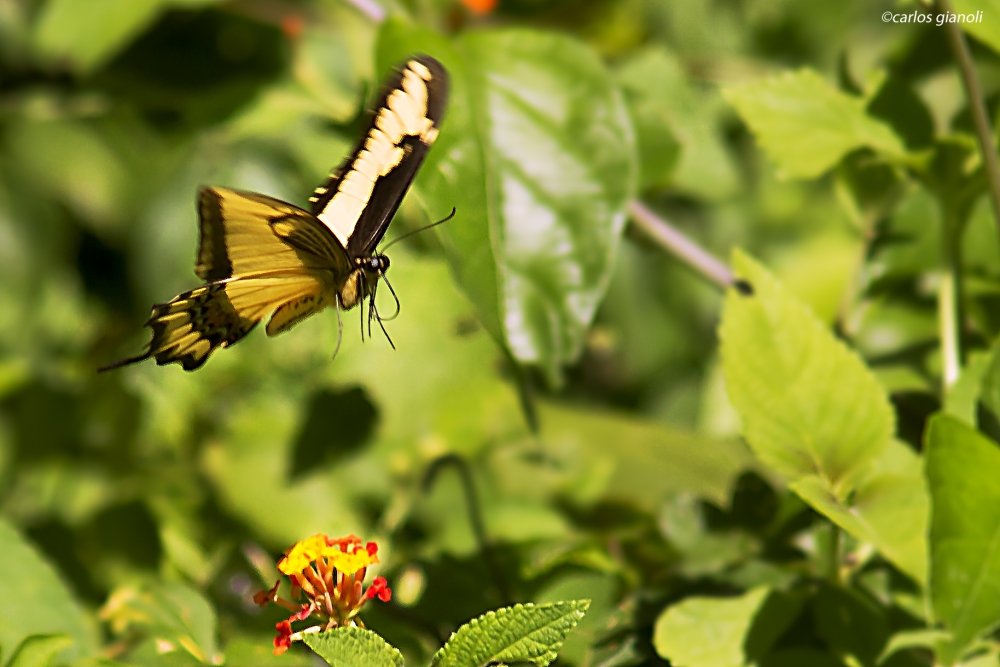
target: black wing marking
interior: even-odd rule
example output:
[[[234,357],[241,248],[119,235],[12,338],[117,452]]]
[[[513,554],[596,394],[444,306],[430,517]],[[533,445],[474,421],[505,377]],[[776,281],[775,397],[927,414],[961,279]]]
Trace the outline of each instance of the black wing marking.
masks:
[[[412,57],[388,78],[378,98],[369,128],[352,153],[310,199],[312,213],[334,232],[352,260],[371,255],[382,238],[437,134],[447,101],[449,84],[447,73],[441,64],[430,56],[420,55]]]

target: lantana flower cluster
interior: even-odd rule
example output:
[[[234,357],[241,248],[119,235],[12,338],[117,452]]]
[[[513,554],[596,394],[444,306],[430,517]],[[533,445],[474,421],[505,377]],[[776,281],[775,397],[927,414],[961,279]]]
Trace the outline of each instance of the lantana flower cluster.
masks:
[[[340,538],[331,538],[321,532],[299,542],[293,546],[277,564],[278,570],[291,579],[291,601],[277,596],[280,580],[271,589],[254,594],[254,601],[262,607],[271,601],[293,612],[289,618],[276,624],[277,634],[274,640],[274,655],[280,655],[290,647],[292,642],[301,640],[304,634],[323,631],[337,627],[363,624],[357,615],[366,601],[375,598],[387,603],[392,597],[385,577],[377,576],[367,590],[362,587],[368,566],[379,563],[376,542],[368,542],[363,547],[361,539],[354,535]],[[295,632],[291,623],[311,618],[318,619],[321,623]]]

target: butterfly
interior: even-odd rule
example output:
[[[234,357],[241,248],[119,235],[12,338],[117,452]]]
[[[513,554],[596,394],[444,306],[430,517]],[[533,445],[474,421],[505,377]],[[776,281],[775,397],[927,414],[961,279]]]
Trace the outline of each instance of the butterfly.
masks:
[[[201,188],[198,197],[200,237],[195,273],[205,284],[154,307],[146,325],[152,329],[152,338],[145,353],[107,366],[102,371],[153,358],[160,365],[177,362],[188,372],[202,366],[213,351],[241,341],[268,313],[267,336],[275,336],[322,309],[333,305],[339,313],[361,304],[364,325],[364,300],[369,298],[369,330],[377,285],[389,267],[389,258],[375,250],[437,135],[447,102],[449,82],[447,72],[438,61],[427,55],[415,55],[394,70],[383,85],[369,127],[354,150],[310,197],[310,211],[265,195],[217,187]]]

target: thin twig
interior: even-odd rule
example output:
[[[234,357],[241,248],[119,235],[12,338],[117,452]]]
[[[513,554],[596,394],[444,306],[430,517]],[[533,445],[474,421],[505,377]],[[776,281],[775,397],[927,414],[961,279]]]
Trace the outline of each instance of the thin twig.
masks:
[[[384,20],[386,13],[382,7],[373,0],[346,0],[347,3],[351,5],[374,22],[379,23]]]
[[[997,224],[1000,229],[1000,166],[981,87],[978,80],[968,44],[957,23],[945,22],[943,26],[951,49],[962,78],[975,131],[982,154],[987,176],[989,190]],[[937,0],[937,8],[940,13],[955,13],[949,0]]]
[[[633,200],[628,205],[628,212],[632,219],[649,237],[703,276],[724,289],[733,285],[734,281],[733,273],[725,264],[698,245],[639,201]]]

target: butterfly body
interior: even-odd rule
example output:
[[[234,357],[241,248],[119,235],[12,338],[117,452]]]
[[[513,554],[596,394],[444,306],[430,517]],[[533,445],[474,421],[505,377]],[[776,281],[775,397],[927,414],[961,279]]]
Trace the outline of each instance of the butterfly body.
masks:
[[[427,56],[413,56],[386,81],[369,128],[353,152],[311,196],[309,211],[262,194],[215,187],[203,188],[199,193],[200,244],[194,273],[206,284],[153,307],[147,326],[152,329],[152,339],[145,353],[101,369],[105,370],[153,357],[158,364],[180,363],[186,371],[199,368],[213,351],[237,343],[270,313],[265,332],[272,337],[331,305],[346,311],[369,299],[373,308],[375,288],[389,266],[389,259],[375,250],[437,134],[447,98],[448,75],[437,61]]]

